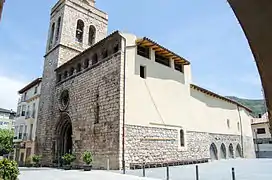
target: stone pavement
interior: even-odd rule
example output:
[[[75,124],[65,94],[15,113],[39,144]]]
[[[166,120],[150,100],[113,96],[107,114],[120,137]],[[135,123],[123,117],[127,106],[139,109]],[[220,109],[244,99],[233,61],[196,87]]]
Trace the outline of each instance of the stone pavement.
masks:
[[[157,179],[147,178],[143,178],[135,176],[128,175],[124,175],[117,173],[110,172],[104,171],[94,171],[86,172],[77,170],[73,170],[69,171],[55,169],[45,168],[38,168],[40,169],[34,168],[20,168],[20,171],[19,180],[102,180],[106,179],[115,180],[155,180]]]

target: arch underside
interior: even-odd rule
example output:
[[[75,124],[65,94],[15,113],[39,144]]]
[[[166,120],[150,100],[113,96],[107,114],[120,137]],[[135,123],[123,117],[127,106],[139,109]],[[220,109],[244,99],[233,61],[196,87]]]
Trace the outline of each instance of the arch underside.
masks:
[[[228,0],[246,36],[252,52],[255,59],[256,63],[261,79],[267,107],[270,125],[272,128],[272,121],[271,117],[272,109],[272,73],[271,69],[272,65],[272,53],[271,49],[272,35],[272,1],[270,0]]]

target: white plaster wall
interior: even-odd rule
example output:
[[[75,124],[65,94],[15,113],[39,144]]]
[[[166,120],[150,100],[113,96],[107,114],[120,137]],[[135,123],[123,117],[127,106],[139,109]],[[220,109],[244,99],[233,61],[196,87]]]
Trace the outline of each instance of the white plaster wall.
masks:
[[[203,93],[190,88],[191,76],[190,66],[185,67],[184,74],[169,67],[159,64],[154,61],[154,52],[151,52],[151,59],[147,59],[137,55],[136,48],[131,46],[135,44],[136,37],[134,35],[134,39],[130,37],[127,40],[130,46],[127,50],[126,84],[126,120],[125,118],[126,124],[137,125],[150,125],[150,123],[156,123],[180,126],[187,130],[205,132],[240,135],[241,133],[237,126],[238,121],[240,124],[239,114],[236,105],[212,97]],[[244,133],[243,134],[248,136],[252,136],[250,128],[250,117],[245,114],[241,108],[241,115]],[[145,79],[140,78],[139,72],[140,70],[140,65],[145,66],[147,78]],[[227,125],[227,119],[230,119],[230,129]]]

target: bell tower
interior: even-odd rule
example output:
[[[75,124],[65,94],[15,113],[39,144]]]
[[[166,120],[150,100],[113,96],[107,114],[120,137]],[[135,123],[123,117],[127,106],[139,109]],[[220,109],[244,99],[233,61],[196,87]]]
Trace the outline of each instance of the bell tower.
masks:
[[[53,134],[55,120],[53,118],[54,108],[57,101],[54,97],[55,92],[56,80],[55,69],[57,68],[99,41],[107,36],[107,30],[108,18],[107,14],[95,8],[95,0],[59,0],[51,10],[48,37],[44,62],[43,74],[41,92],[37,125],[36,152],[47,158],[45,160],[44,164],[48,164],[52,163],[52,149],[54,145],[52,134]]]

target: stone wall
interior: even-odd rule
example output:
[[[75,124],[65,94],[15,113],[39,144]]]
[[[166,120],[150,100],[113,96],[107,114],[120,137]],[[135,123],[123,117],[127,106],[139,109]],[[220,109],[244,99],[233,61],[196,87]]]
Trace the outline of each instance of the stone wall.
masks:
[[[125,142],[126,154],[125,158],[126,162],[126,166],[129,167],[131,163],[135,164],[144,162],[149,163],[164,163],[176,161],[182,161],[186,160],[193,161],[204,159],[210,159],[210,147],[213,142],[216,146],[217,150],[217,154],[220,160],[220,148],[223,142],[226,148],[226,158],[230,157],[229,149],[229,145],[232,144],[234,149],[233,153],[235,157],[235,151],[238,144],[241,145],[241,140],[240,136],[234,135],[213,134],[209,133],[188,131],[185,134],[185,145],[186,146],[182,147],[178,144],[180,143],[179,136],[179,129],[175,128],[170,128],[152,127],[142,126],[126,125],[126,138]],[[253,157],[252,150],[254,151],[254,148],[252,146],[252,138],[244,138],[247,139],[244,143],[244,151],[247,156]]]
[[[55,115],[54,108],[58,101],[56,98],[56,74],[55,72],[56,68],[67,62],[87,48],[89,48],[88,41],[88,29],[90,25],[94,25],[97,31],[96,36],[96,42],[106,37],[107,31],[107,14],[100,12],[93,7],[89,9],[81,6],[71,1],[59,1],[53,8],[51,13],[48,37],[47,49],[44,62],[43,77],[41,88],[41,93],[37,123],[36,138],[36,153],[40,154],[44,157],[42,161],[44,164],[48,164],[52,163],[52,156],[53,138],[52,129],[54,129],[54,119]],[[81,19],[85,21],[84,36],[84,42],[81,44],[75,42],[76,25],[77,19]],[[56,40],[56,26],[55,30],[53,43],[51,48],[48,48],[51,31],[51,27],[53,23],[57,24],[59,17],[61,17],[59,40]]]
[[[107,166],[107,160],[109,157],[111,169],[119,169],[119,149],[120,105],[120,82],[121,52],[118,48],[116,53],[111,50],[116,44],[120,43],[120,36],[116,34],[114,37],[109,37],[91,49],[87,51],[82,55],[73,60],[68,64],[57,70],[57,74],[61,74],[79,63],[82,63],[82,68],[81,72],[74,72],[71,76],[66,79],[62,78],[62,81],[57,84],[56,88],[55,99],[58,100],[54,105],[53,117],[51,121],[53,125],[52,131],[47,135],[52,134],[55,136],[57,132],[53,132],[60,120],[62,122],[61,115],[63,112],[67,113],[71,119],[73,132],[73,152],[76,154],[77,158],[75,165],[82,165],[83,163],[81,157],[84,151],[88,150],[92,152],[94,156],[94,168],[101,168],[105,169]],[[69,94],[69,106],[64,110],[60,110],[60,101],[59,101],[61,94],[64,90],[68,90]],[[91,58],[94,53],[99,54],[101,53],[97,53],[108,48],[108,57],[104,58],[99,55],[97,64],[92,64]],[[83,63],[86,57],[90,57],[89,67],[85,67]],[[96,109],[99,104],[99,113]],[[95,122],[98,116],[99,122]],[[118,46],[120,49],[121,45]],[[56,154],[56,152],[51,153]]]

